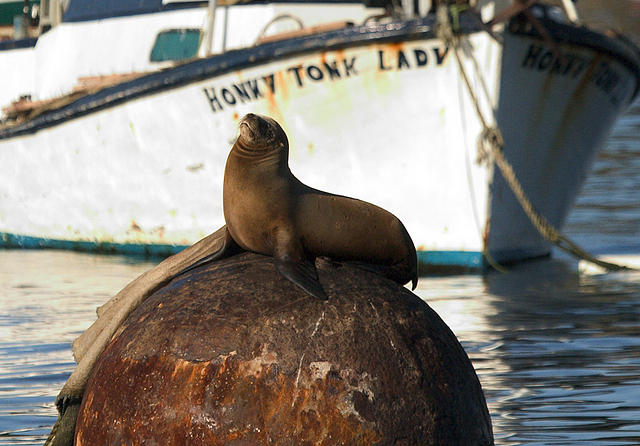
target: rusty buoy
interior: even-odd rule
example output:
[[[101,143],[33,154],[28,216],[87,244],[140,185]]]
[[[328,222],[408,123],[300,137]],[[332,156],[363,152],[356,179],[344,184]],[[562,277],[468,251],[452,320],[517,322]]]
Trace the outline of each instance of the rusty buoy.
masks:
[[[278,274],[271,258],[245,253],[201,267],[177,278],[148,298],[129,318],[98,360],[86,389],[77,422],[75,445],[407,445],[493,445],[491,423],[481,387],[469,360],[453,333],[424,302],[407,290],[375,274],[354,267],[322,262],[318,265],[320,280],[329,296],[328,302],[314,299]]]

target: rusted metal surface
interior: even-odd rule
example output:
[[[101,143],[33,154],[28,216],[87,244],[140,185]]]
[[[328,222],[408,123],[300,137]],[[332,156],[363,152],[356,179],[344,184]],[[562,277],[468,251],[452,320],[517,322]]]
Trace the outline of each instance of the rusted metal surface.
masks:
[[[425,303],[407,290],[379,276],[351,267],[319,262],[319,277],[330,298],[326,303],[312,298],[278,275],[271,258],[247,253],[191,271],[158,291],[129,317],[120,335],[112,341],[99,360],[85,394],[77,424],[76,444],[243,445],[358,445],[493,444],[490,421],[481,387],[467,356],[451,331]]]

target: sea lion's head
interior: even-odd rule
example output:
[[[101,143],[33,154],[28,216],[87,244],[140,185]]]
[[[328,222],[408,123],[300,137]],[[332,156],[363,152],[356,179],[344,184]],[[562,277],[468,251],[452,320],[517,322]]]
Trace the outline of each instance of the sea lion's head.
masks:
[[[257,155],[275,151],[279,152],[282,151],[288,152],[288,139],[284,131],[276,121],[268,117],[249,113],[241,119],[239,127],[239,135],[236,144],[243,152]]]

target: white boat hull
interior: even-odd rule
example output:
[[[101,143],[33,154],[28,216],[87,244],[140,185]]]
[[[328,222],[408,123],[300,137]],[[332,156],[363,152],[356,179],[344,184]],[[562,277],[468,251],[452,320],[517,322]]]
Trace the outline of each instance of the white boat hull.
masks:
[[[278,120],[290,137],[290,168],[301,181],[315,188],[364,199],[391,211],[404,222],[418,249],[422,264],[481,267],[485,248],[500,262],[547,254],[550,247],[527,220],[505,182],[490,163],[478,162],[477,140],[482,128],[451,50],[433,36],[357,43],[340,48],[305,52],[238,67],[182,85],[159,89],[53,123],[0,139],[0,232],[5,245],[92,246],[110,250],[166,253],[192,243],[223,225],[221,191],[225,159],[236,135],[238,121],[247,112],[266,114]],[[535,206],[554,224],[561,227],[594,156],[614,122],[633,96],[636,85],[635,73],[618,60],[590,48],[567,45],[560,48],[576,59],[573,68],[555,67],[546,54],[551,51],[540,39],[505,32],[502,46],[484,32],[471,33],[464,39],[473,56],[463,56],[464,64],[479,97],[484,115],[495,115],[506,142],[505,153]],[[609,84],[598,78],[608,73]]]

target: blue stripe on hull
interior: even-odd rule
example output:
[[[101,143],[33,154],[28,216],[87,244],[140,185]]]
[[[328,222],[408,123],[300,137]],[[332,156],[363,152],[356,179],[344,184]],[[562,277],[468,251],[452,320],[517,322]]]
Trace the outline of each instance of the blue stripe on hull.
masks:
[[[35,249],[56,249],[74,251],[143,256],[164,257],[177,253],[188,246],[186,245],[154,244],[119,243],[66,240],[27,236],[0,232],[0,248]],[[418,251],[418,262],[420,266],[420,271],[426,273],[451,272],[478,272],[483,270],[482,252],[460,251]]]
[[[418,258],[419,272],[422,274],[455,273],[484,272],[485,266],[482,252],[476,251],[417,251]]]
[[[153,244],[120,243],[64,240],[18,235],[0,232],[0,248],[39,249],[55,249],[75,251],[115,254],[150,256],[159,256],[164,257],[175,254],[189,245]]]

